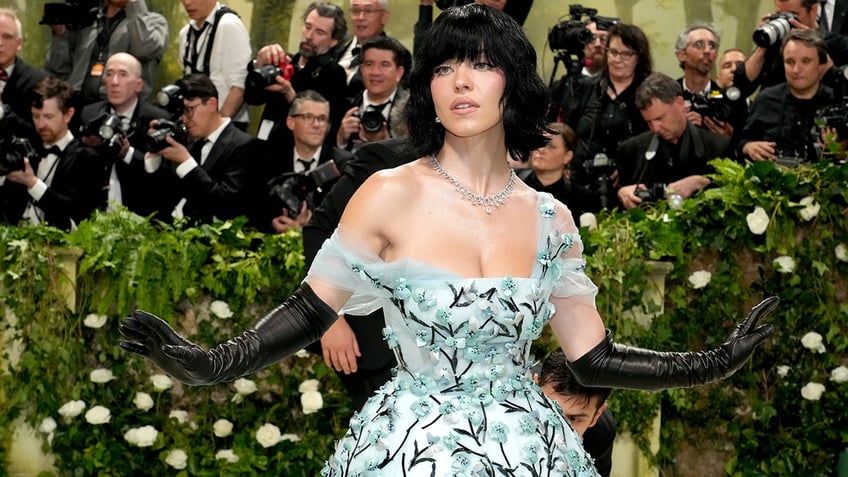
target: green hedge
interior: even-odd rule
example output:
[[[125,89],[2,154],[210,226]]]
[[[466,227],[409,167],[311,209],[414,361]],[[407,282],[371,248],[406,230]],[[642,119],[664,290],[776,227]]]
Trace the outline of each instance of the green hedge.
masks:
[[[215,344],[245,326],[292,291],[305,273],[299,235],[268,236],[244,229],[240,221],[184,230],[158,226],[125,212],[94,216],[69,235],[48,227],[0,227],[2,267],[4,366],[15,356],[10,371],[0,375],[0,461],[15,461],[13,471],[21,471],[23,455],[45,451],[55,459],[52,472],[62,475],[231,475],[235,473],[314,476],[345,429],[351,406],[334,374],[316,357],[293,357],[250,378],[258,390],[244,395],[250,382],[195,388],[174,385],[160,392],[150,378],[159,371],[118,349],[120,319],[136,307],[158,313],[203,345]],[[750,364],[724,382],[693,389],[654,393],[614,391],[610,403],[622,428],[634,432],[643,446],[651,418],[662,407],[662,446],[655,463],[672,472],[681,447],[721,441],[728,475],[824,476],[833,474],[839,453],[848,446],[848,384],[843,379],[848,370],[848,308],[846,304],[848,166],[825,165],[786,171],[766,162],[743,168],[729,161],[717,161],[716,187],[674,211],[664,205],[600,217],[598,231],[583,230],[590,273],[602,290],[597,305],[619,341],[673,351],[719,345],[752,305],[765,296],[779,295],[783,303],[770,319],[777,333],[758,350]],[[646,330],[627,316],[634,308],[650,313],[658,308],[641,302],[647,260],[663,260],[675,265],[666,283],[665,312]],[[68,280],[59,264],[69,248],[83,251],[78,270],[76,310],[69,311],[61,291]],[[301,398],[317,385],[324,407],[305,415]],[[86,403],[79,416],[64,418],[59,409],[76,399]],[[132,443],[151,429],[158,433],[144,448]],[[235,464],[214,457],[224,449],[241,457]],[[547,336],[535,346],[539,356],[556,344]],[[757,206],[769,221],[761,234],[757,228]],[[223,418],[234,426],[228,435],[213,424]],[[281,440],[269,424],[299,440]],[[823,353],[812,339],[811,331],[822,336]]]

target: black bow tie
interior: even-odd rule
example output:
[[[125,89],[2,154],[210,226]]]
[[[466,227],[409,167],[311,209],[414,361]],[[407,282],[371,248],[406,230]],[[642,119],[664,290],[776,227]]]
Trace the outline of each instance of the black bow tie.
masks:
[[[2,69],[0,69],[0,81],[7,81],[9,80],[9,76],[8,72]]]
[[[46,157],[51,154],[53,154],[56,156],[60,156],[62,152],[62,151],[58,146],[54,145],[52,146],[44,149],[44,151],[42,155],[42,157]]]

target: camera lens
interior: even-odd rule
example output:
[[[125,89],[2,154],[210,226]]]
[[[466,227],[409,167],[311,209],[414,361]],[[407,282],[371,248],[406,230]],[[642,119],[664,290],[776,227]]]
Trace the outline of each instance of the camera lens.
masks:
[[[361,124],[365,131],[373,133],[379,131],[382,127],[385,120],[381,112],[373,110],[371,111],[367,111],[360,116]]]
[[[246,84],[249,88],[256,89],[263,89],[268,86],[275,84],[277,76],[282,76],[282,71],[278,65],[267,65],[255,68],[247,74],[246,80]]]

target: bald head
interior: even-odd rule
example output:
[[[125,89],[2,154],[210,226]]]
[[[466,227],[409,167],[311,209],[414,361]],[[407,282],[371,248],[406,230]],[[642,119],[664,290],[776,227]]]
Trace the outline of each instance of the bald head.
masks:
[[[140,62],[132,55],[125,53],[116,53],[107,59],[104,81],[108,101],[120,115],[133,107],[137,103],[138,95],[143,90],[142,68]]]
[[[110,63],[111,64],[120,65],[125,69],[126,69],[131,76],[138,78],[142,78],[142,66],[139,60],[130,54],[123,52],[112,54],[107,61],[107,70]]]

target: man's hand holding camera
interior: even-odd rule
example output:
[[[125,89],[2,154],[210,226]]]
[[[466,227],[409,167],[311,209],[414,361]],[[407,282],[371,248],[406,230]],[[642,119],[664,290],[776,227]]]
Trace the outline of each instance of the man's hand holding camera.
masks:
[[[308,207],[306,201],[303,201],[299,215],[296,217],[289,217],[288,212],[285,208],[282,210],[282,214],[272,219],[271,225],[274,231],[279,234],[285,233],[292,228],[301,229],[311,220],[312,212]]]
[[[755,161],[766,160],[774,160],[776,156],[776,142],[770,141],[752,141],[744,144],[742,151],[744,155]]]
[[[35,174],[31,165],[28,157],[23,159],[24,169],[10,172],[6,175],[7,180],[24,185],[27,189],[31,189],[38,182],[38,178]]]
[[[153,156],[158,156],[174,162],[180,164],[192,158],[191,154],[185,146],[178,141],[171,135],[165,135],[162,139],[167,145],[167,146],[157,151],[152,151],[146,154],[146,158]],[[160,120],[152,120],[150,123],[151,129],[148,130],[148,135],[157,131]]]
[[[258,51],[255,66],[259,68],[269,65],[287,65],[291,63],[291,59],[279,44],[271,44],[263,47]],[[296,93],[290,81],[283,76],[277,75],[275,79],[276,83],[266,86],[265,90],[281,94],[286,97],[288,102],[293,101]]]
[[[710,117],[703,117],[703,124],[706,129],[714,133],[727,136],[732,136],[734,129],[732,125],[727,121],[721,121],[717,119]]]
[[[345,148],[353,136],[352,144],[357,144],[365,142],[371,142],[383,140],[390,138],[387,122],[383,119],[378,127],[374,127],[376,122],[373,118],[365,118],[367,123],[363,123],[363,116],[360,112],[360,107],[354,107],[347,111],[342,120],[341,125],[337,134],[337,145]],[[381,113],[374,111],[370,111],[366,114],[372,114],[376,118],[378,113],[382,118]]]

